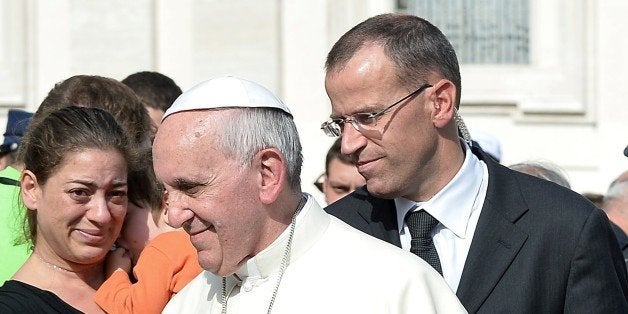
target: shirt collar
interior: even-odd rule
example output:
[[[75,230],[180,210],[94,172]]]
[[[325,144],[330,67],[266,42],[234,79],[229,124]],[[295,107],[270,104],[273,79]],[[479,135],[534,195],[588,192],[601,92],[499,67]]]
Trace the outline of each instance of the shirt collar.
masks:
[[[464,238],[466,237],[468,221],[481,186],[483,178],[483,169],[481,164],[477,157],[473,154],[467,144],[463,143],[466,152],[464,161],[460,169],[451,181],[442,189],[429,200],[424,202],[417,202],[403,198],[396,198],[395,202],[397,213],[398,226],[403,226],[404,226],[405,216],[409,211],[420,208],[426,211],[435,218],[446,228],[452,231],[457,237]],[[399,227],[400,234],[404,228]]]
[[[329,224],[331,219],[321,208],[313,197],[307,193],[303,193],[307,200],[297,215],[295,232],[291,249],[290,258],[290,262],[294,262],[320,238]],[[284,255],[290,232],[290,225],[271,244],[253,257],[249,259],[236,270],[235,274],[239,279],[244,280],[247,278],[255,279],[264,279],[274,272],[279,270]]]

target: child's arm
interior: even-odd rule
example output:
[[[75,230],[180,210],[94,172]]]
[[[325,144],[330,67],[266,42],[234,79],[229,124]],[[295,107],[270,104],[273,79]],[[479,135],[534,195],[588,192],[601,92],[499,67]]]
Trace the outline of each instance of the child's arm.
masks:
[[[97,304],[107,312],[112,313],[129,313],[133,312],[152,313],[160,313],[172,296],[197,275],[202,271],[197,260],[196,251],[189,241],[189,237],[183,231],[177,231],[166,233],[158,236],[146,246],[140,255],[138,261],[133,270],[137,282],[132,284],[124,271],[111,267],[115,270],[110,278],[106,280],[96,293],[94,298]]]
[[[105,264],[105,274],[108,279],[114,272],[119,269],[124,271],[127,275],[131,271],[132,263],[131,258],[128,251],[122,247],[118,247],[113,251],[108,253],[106,257]]]
[[[143,250],[133,271],[137,282],[132,284],[125,269],[124,254],[118,253],[119,249],[111,253],[111,257],[107,256],[106,273],[111,275],[101,286],[94,295],[94,300],[106,313],[131,313],[135,312],[150,313],[160,313],[168,302],[171,296],[169,289],[173,274],[172,264],[167,256],[149,245]],[[130,257],[128,261],[130,269]]]

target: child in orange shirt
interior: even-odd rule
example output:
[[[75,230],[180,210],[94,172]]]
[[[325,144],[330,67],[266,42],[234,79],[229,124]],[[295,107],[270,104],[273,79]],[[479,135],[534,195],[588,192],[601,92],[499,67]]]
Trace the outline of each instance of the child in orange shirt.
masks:
[[[117,245],[117,249],[108,255],[105,268],[107,279],[94,295],[95,302],[106,312],[111,313],[161,313],[167,302],[202,270],[198,262],[197,252],[190,242],[188,234],[167,225],[167,209],[163,201],[163,191],[156,182],[150,161],[150,156],[147,156],[147,170],[129,175],[129,200],[127,214]],[[133,278],[129,274],[133,263]]]

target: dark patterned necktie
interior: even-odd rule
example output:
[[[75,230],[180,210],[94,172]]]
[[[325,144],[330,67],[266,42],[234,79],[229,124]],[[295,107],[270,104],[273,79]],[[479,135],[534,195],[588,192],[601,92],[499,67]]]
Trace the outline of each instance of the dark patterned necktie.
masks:
[[[440,222],[424,210],[417,211],[408,213],[405,219],[411,234],[411,247],[410,251],[423,259],[442,275],[442,271],[439,257],[432,239],[431,234],[432,229]]]

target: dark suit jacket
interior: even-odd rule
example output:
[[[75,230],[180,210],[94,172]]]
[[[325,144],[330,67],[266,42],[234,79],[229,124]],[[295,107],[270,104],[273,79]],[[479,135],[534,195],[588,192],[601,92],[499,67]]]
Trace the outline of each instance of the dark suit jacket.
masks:
[[[511,170],[497,163],[479,149],[474,148],[472,152],[487,164],[489,175],[487,193],[456,295],[469,312],[494,313],[628,313],[628,290],[625,267],[618,243],[604,213],[578,194],[553,183]],[[394,201],[376,198],[368,193],[367,188],[363,187],[327,207],[326,211],[365,233],[396,245],[400,246]]]

